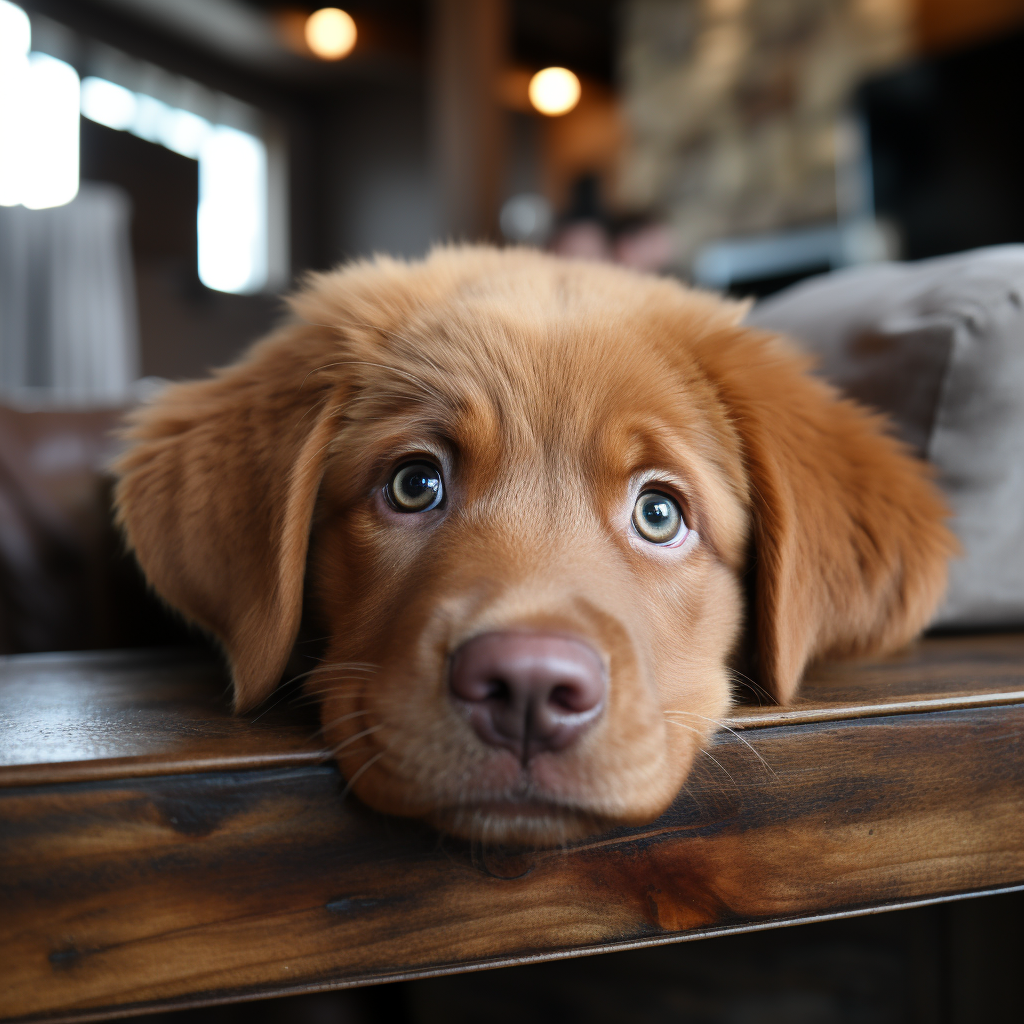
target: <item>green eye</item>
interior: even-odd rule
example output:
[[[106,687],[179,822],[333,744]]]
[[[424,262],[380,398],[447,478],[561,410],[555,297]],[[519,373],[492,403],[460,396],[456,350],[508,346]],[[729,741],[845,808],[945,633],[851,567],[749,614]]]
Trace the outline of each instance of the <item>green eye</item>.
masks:
[[[443,499],[443,485],[440,471],[434,466],[425,462],[410,462],[398,468],[385,488],[385,495],[390,505],[398,511],[408,513],[422,512],[435,508]]]
[[[687,529],[678,503],[670,497],[662,493],[654,491],[644,491],[638,498],[634,507],[632,519],[637,532],[645,539],[653,543],[663,545],[677,540]]]

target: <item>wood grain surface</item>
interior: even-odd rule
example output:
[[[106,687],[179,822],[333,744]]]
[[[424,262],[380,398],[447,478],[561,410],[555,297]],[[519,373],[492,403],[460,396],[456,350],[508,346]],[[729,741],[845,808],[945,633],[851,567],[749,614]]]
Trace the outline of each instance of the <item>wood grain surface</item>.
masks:
[[[902,651],[881,659],[833,663],[812,668],[794,703],[784,708],[768,704],[737,707],[729,722],[734,727],[761,727],[779,724],[840,719],[990,705],[1024,701],[1024,633],[933,636],[920,641]],[[757,694],[744,696],[756,702]]]
[[[145,742],[132,732],[131,704],[115,670],[81,669],[125,714],[120,727],[144,749],[133,756],[94,723],[96,762],[117,762],[121,775],[71,781],[90,760],[80,741],[36,735],[36,753],[66,750],[72,777],[31,785],[11,782],[0,791],[0,1013],[4,1019],[96,1019],[164,1006],[223,1001],[656,943],[1020,886],[1024,877],[1024,637],[976,637],[931,640],[903,659],[819,673],[821,692],[849,705],[836,719],[817,693],[798,710],[818,709],[818,719],[777,720],[780,710],[744,708],[750,728],[722,733],[668,813],[649,827],[620,830],[568,849],[507,856],[468,847],[407,822],[377,816],[343,797],[341,780],[332,766],[301,761],[317,751],[298,721],[231,725],[217,696],[202,717],[201,683],[185,711],[156,683],[136,682],[154,701]],[[220,770],[205,770],[220,727],[231,757],[251,759]],[[193,724],[194,736],[182,738],[158,723],[157,709]],[[192,743],[203,755],[203,770],[181,770]],[[1,774],[29,769],[27,743]],[[263,745],[267,757],[296,756],[287,764],[260,763],[251,748]],[[206,669],[180,664],[167,672],[183,679]],[[151,772],[154,757],[172,758],[168,771]],[[927,664],[937,680],[931,691],[923,670]]]
[[[323,763],[325,754],[315,736],[317,724],[312,708],[301,714],[287,699],[273,698],[266,707],[248,716],[233,717],[230,710],[230,687],[224,668],[199,651],[126,651],[0,657],[0,787],[102,778]]]

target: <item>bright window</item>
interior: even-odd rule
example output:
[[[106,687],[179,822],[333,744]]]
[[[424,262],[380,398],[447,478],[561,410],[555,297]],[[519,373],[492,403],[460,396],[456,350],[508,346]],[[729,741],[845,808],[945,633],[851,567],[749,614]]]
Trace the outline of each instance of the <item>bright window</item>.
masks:
[[[94,76],[82,82],[81,114],[112,129],[124,130],[199,162],[199,204],[197,216],[199,278],[208,288],[226,292],[243,293],[259,290],[267,280],[267,155],[262,139],[237,129],[214,124],[189,111],[167,105],[157,99]]]
[[[80,86],[78,74],[70,65],[46,54],[30,52],[31,36],[30,24],[23,10],[6,0],[0,0],[0,206],[22,205],[33,210],[64,205],[77,195],[79,183],[79,118]]]
[[[197,212],[198,268],[201,281],[209,288],[232,293],[255,292],[268,284],[268,198],[266,146],[256,135],[210,121],[193,112],[170,105],[154,97],[95,76],[82,80],[70,65],[51,56],[30,52],[31,25],[23,9],[7,0],[0,0],[0,205],[22,205],[34,209],[63,205],[76,197],[79,180],[79,114],[115,130],[123,130],[199,162],[199,204]]]

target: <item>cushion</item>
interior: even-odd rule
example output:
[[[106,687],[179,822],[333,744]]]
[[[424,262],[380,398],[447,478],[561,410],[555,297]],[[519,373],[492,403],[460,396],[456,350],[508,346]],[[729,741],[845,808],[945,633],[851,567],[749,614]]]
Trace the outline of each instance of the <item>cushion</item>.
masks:
[[[946,627],[1024,626],[1024,245],[1006,245],[907,264],[888,263],[846,269],[802,282],[757,304],[748,316],[749,324],[789,334],[820,359],[820,372],[848,395],[889,415],[896,432],[934,465],[955,517],[951,524],[963,545],[963,556],[952,563],[949,592],[933,624]]]

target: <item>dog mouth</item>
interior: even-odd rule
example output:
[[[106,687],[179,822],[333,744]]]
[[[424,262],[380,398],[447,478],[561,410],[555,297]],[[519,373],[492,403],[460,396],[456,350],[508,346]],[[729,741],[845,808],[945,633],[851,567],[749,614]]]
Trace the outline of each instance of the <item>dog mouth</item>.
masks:
[[[430,816],[432,822],[439,830],[467,840],[510,847],[537,848],[555,846],[605,831],[614,824],[603,816],[582,806],[549,798],[524,794],[484,795],[437,808]]]

